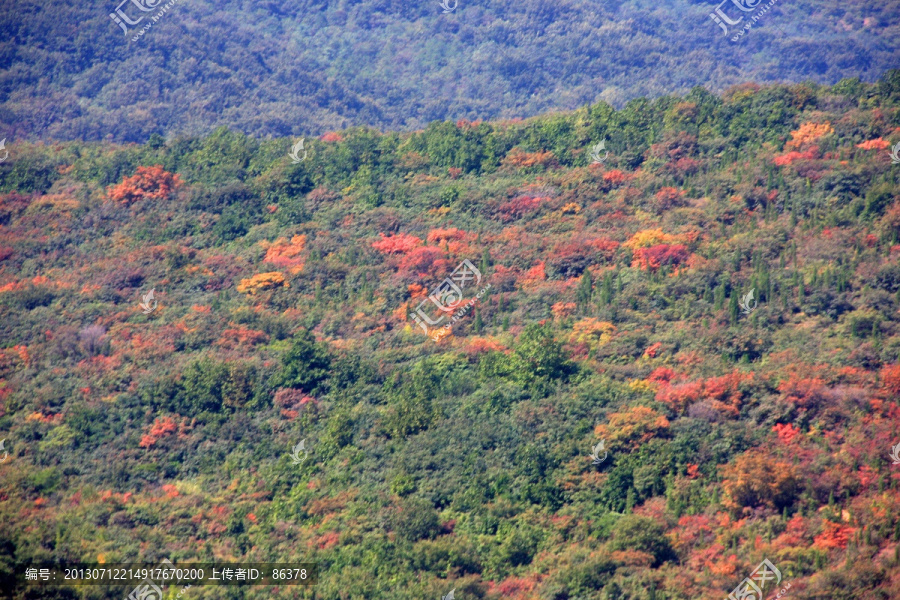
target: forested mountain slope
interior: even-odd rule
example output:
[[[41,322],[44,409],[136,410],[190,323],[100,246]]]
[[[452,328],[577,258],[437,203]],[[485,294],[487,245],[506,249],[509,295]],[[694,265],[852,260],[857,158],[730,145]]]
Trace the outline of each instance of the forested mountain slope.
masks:
[[[900,171],[890,152],[900,141],[900,72],[890,71],[875,84],[737,86],[718,97],[698,87],[684,96],[632,101],[619,112],[604,103],[518,122],[440,122],[414,133],[381,133],[361,127],[330,133],[289,154],[295,139],[257,140],[224,128],[202,138],[153,139],[147,144],[9,142],[0,173],[0,434],[9,455],[0,464],[0,572],[8,575],[40,561],[314,561],[322,570],[314,598],[454,598],[722,599],[766,559],[778,568],[791,598],[900,598],[900,466],[890,456],[900,439]],[[312,589],[196,588],[186,598],[313,598]],[[122,588],[16,589],[15,598],[122,598]],[[290,455],[302,440],[309,455],[297,465]]]
[[[329,130],[362,125],[391,130],[416,130],[435,120],[518,118],[605,101],[619,108],[629,99],[687,92],[698,84],[716,92],[742,81],[835,83],[846,76],[871,81],[898,64],[900,3],[869,0],[798,0],[769,2],[738,0],[720,8],[728,19],[741,22],[724,32],[710,17],[717,3],[695,0],[560,0],[483,1],[460,0],[454,12],[444,13],[438,1],[378,0],[303,0],[292,2],[232,0],[105,0],[97,2],[0,1],[0,135],[9,139],[146,141],[150,135],[205,135],[221,124],[255,137],[321,134]],[[125,32],[108,16],[118,8],[129,21],[142,20]],[[131,41],[161,8],[172,5],[137,41]],[[752,22],[753,28],[734,42],[735,33]]]

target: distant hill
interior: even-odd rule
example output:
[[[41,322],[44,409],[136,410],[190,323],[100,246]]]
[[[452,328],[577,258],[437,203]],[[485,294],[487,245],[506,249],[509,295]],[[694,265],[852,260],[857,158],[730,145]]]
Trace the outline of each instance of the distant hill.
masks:
[[[619,107],[632,98],[685,92],[699,84],[716,92],[746,80],[833,83],[848,76],[870,81],[898,63],[900,44],[900,4],[893,2],[778,0],[737,43],[729,40],[756,12],[743,12],[730,2],[721,9],[730,20],[743,20],[726,35],[709,17],[716,5],[711,2],[629,0],[487,1],[459,0],[457,9],[445,15],[438,1],[379,0],[297,1],[179,0],[134,43],[109,16],[119,6],[132,21],[145,15],[133,32],[150,22],[155,12],[142,13],[133,2],[166,7],[162,0],[51,3],[40,0],[1,0],[0,13],[0,129],[6,138],[146,141],[151,134],[205,134],[222,124],[256,137],[317,134],[358,124],[394,130],[417,130],[434,120],[508,119],[605,101]],[[764,7],[759,0],[743,0],[745,6]]]

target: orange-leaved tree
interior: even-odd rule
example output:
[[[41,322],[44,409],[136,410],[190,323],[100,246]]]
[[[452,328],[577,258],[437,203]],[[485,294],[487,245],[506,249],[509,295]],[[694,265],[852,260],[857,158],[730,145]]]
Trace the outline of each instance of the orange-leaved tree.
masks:
[[[765,450],[754,448],[737,457],[733,464],[721,466],[722,486],[726,495],[724,506],[736,511],[744,507],[754,507],[764,505],[780,510],[792,504],[800,490],[801,481],[795,467],[791,464],[780,460]]]
[[[135,175],[124,179],[121,183],[109,187],[107,191],[109,199],[129,204],[144,199],[163,199],[169,196],[174,190],[182,185],[179,175],[168,172],[158,165],[150,167],[138,167]]]
[[[640,446],[654,437],[664,434],[670,425],[667,418],[649,407],[637,406],[618,413],[610,413],[608,424],[602,424],[595,427],[595,435],[602,439],[608,440],[613,444],[626,444],[633,448]]]
[[[269,272],[255,275],[248,279],[242,279],[240,283],[237,287],[237,290],[242,293],[248,293],[252,295],[258,291],[281,286],[286,287],[290,287],[282,273],[278,272]]]
[[[809,122],[803,124],[796,130],[791,132],[792,139],[785,145],[785,150],[798,150],[804,147],[813,144],[821,138],[834,133],[834,129],[829,121],[820,124]]]
[[[268,250],[263,262],[271,263],[277,267],[288,269],[289,273],[296,274],[303,270],[304,260],[301,255],[305,248],[306,240],[306,235],[294,235],[289,243],[285,238],[278,238],[274,243],[270,244],[266,242],[261,245]]]

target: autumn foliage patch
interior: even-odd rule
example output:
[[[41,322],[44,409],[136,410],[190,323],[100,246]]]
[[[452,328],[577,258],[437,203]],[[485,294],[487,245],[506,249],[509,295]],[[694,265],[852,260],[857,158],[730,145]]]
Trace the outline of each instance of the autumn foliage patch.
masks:
[[[179,175],[167,172],[160,165],[151,167],[138,167],[135,175],[127,178],[121,183],[108,188],[108,197],[112,200],[128,204],[145,199],[165,199],[176,189],[182,185]]]
[[[665,266],[669,266],[676,267],[684,263],[690,257],[690,253],[686,246],[679,244],[674,245],[660,244],[646,248],[640,248],[635,250],[634,255],[634,263],[640,269],[654,272]]]
[[[260,291],[266,290],[278,287],[290,287],[283,274],[278,272],[269,272],[255,275],[247,279],[242,279],[236,289],[240,292],[252,295]]]
[[[538,210],[545,198],[528,196],[521,196],[503,203],[498,207],[497,212],[502,222],[509,222],[520,219]]]
[[[420,238],[407,234],[400,233],[395,235],[388,236],[381,234],[381,239],[372,243],[372,247],[385,254],[406,254],[423,243]]]

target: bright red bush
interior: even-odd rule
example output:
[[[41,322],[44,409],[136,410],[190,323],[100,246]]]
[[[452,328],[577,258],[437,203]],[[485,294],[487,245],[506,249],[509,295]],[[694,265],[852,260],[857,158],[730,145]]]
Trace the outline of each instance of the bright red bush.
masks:
[[[888,365],[883,368],[881,372],[882,381],[885,388],[892,396],[900,396],[900,364],[896,364],[894,365]]]
[[[387,236],[380,234],[382,239],[371,243],[372,247],[381,252],[387,254],[404,254],[409,252],[422,243],[421,239],[408,234],[401,233],[391,236]]]
[[[170,417],[158,417],[150,427],[148,433],[142,437],[139,446],[143,448],[147,448],[151,447],[161,438],[174,434],[177,430],[177,425],[174,419]]]
[[[630,176],[620,170],[614,169],[603,174],[603,180],[610,187],[616,187],[622,185],[630,179]]]
[[[783,166],[790,165],[799,160],[811,160],[817,158],[819,150],[817,146],[813,146],[813,147],[803,152],[793,151],[788,152],[782,155],[776,156],[774,159],[774,164],[778,166]]]
[[[783,443],[788,444],[792,442],[800,433],[799,429],[798,429],[791,424],[775,424],[772,429]]]
[[[444,257],[444,251],[440,248],[432,246],[423,246],[413,250],[401,259],[399,266],[401,270],[408,271],[414,271],[418,273],[425,273],[430,272],[431,265]]]
[[[663,266],[678,266],[685,262],[690,257],[690,253],[686,246],[679,244],[672,245],[666,244],[660,244],[645,248],[639,248],[634,251],[634,260],[639,268],[650,271],[656,271]]]
[[[671,368],[665,367],[658,367],[648,376],[648,381],[656,383],[663,383],[668,384],[675,376],[675,372]]]
[[[846,548],[851,536],[857,530],[846,525],[829,521],[824,521],[823,526],[823,532],[814,538],[813,546],[820,549],[833,549],[838,548],[842,549]]]
[[[667,386],[659,390],[656,395],[656,400],[668,406],[674,411],[679,414],[683,412],[689,404],[699,401],[703,390],[703,381],[695,381],[686,383]]]

